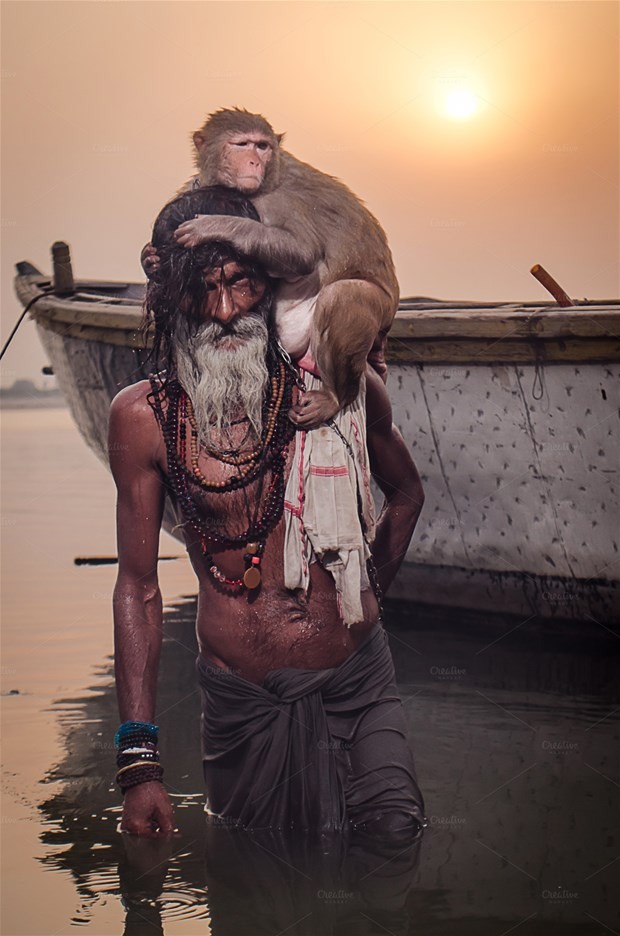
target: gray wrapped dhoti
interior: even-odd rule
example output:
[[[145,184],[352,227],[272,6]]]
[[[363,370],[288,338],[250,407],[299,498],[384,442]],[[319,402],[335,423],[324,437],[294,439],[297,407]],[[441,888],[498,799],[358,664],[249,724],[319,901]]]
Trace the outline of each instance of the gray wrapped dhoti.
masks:
[[[202,725],[204,770],[208,811],[247,828],[342,830],[350,823],[353,827],[415,831],[424,821],[422,797],[417,785],[412,754],[407,740],[405,715],[395,684],[393,663],[384,628],[378,624],[364,643],[338,667],[319,670],[283,668],[268,672],[262,687],[198,657],[197,665],[203,701]]]

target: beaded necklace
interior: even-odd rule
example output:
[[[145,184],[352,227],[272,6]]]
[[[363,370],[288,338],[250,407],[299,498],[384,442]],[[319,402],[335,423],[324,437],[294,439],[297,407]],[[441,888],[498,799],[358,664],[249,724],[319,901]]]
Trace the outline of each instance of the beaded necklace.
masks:
[[[288,446],[296,430],[287,415],[293,401],[293,388],[296,382],[294,371],[284,363],[270,345],[267,356],[269,387],[263,405],[263,432],[249,452],[242,453],[236,449],[208,453],[215,459],[237,469],[237,473],[224,480],[207,479],[198,464],[199,447],[197,425],[190,398],[176,379],[168,379],[163,387],[154,377],[150,378],[152,392],[149,399],[162,429],[168,460],[168,484],[178,503],[187,524],[196,533],[210,572],[216,582],[233,590],[243,589],[254,590],[261,585],[261,561],[268,535],[274,529],[282,514],[285,488],[284,478]],[[248,527],[238,535],[228,535],[208,523],[191,493],[191,485],[211,494],[222,494],[242,489],[248,513]],[[209,542],[220,546],[222,551],[245,546],[244,562],[246,567],[242,577],[230,580],[218,569],[208,548]],[[245,488],[256,479],[261,479],[255,513],[252,519]],[[268,471],[272,474],[263,499],[263,485]],[[189,434],[191,470],[187,465],[187,450]],[[167,412],[163,412],[162,397],[167,401]]]

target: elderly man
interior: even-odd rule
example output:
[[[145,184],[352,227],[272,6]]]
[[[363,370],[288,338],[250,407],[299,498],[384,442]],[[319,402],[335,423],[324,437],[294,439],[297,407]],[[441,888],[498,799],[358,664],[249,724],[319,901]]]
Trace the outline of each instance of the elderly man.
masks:
[[[147,312],[155,322],[155,350],[166,371],[123,390],[113,401],[110,418],[110,460],[117,487],[119,573],[114,595],[117,693],[122,724],[117,734],[119,784],[124,793],[123,829],[142,835],[173,830],[173,815],[158,758],[155,691],[162,635],[162,604],[157,577],[158,543],[166,492],[176,508],[199,587],[197,620],[198,674],[203,700],[202,733],[207,811],[249,829],[343,830],[349,826],[380,834],[417,832],[425,819],[386,636],[381,623],[378,596],[387,589],[406,552],[423,500],[419,476],[393,419],[383,381],[369,368],[364,392],[331,423],[311,432],[304,431],[318,378],[297,370],[278,342],[271,318],[271,285],[265,271],[227,245],[209,244],[189,251],[172,237],[177,225],[197,214],[226,214],[257,218],[253,205],[235,192],[215,187],[184,194],[166,206],[156,221],[152,240],[160,261],[147,293]],[[385,495],[385,504],[375,529],[369,470]]]

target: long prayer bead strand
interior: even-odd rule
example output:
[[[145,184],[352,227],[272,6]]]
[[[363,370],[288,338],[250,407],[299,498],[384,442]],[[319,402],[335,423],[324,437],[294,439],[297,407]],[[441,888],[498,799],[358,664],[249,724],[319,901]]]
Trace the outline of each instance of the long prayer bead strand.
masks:
[[[211,481],[204,477],[198,465],[198,432],[191,402],[179,382],[167,380],[164,393],[168,404],[165,416],[162,404],[163,391],[151,377],[153,407],[162,429],[168,458],[168,485],[178,501],[187,523],[197,534],[211,574],[217,582],[230,588],[256,587],[260,580],[260,562],[266,537],[276,525],[282,513],[285,487],[284,478],[288,446],[296,431],[287,414],[293,400],[294,376],[270,348],[268,363],[270,374],[270,390],[263,405],[263,436],[251,451],[242,455],[235,451],[213,453],[213,457],[238,469],[238,474],[222,481]],[[190,492],[190,483],[214,494],[222,494],[245,487],[270,470],[272,476],[263,504],[262,516],[248,521],[248,529],[240,534],[229,536],[207,528],[203,517]],[[243,578],[229,579],[219,570],[209,550],[208,543],[214,543],[224,550],[246,545],[249,553],[244,557],[259,574],[253,571],[252,585],[246,584],[247,568]],[[190,431],[190,451],[191,471],[187,466],[187,443],[188,423]]]

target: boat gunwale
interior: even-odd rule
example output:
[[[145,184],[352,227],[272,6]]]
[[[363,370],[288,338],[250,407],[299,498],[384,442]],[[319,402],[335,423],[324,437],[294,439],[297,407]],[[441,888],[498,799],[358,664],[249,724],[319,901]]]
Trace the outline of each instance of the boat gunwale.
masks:
[[[554,304],[501,304],[452,309],[448,301],[440,308],[421,308],[418,300],[409,300],[418,303],[415,309],[399,309],[389,334],[387,359],[397,362],[419,364],[429,361],[488,363],[584,360],[611,361],[620,359],[620,303],[600,305],[592,304],[561,308]],[[142,304],[138,300],[79,292],[72,296],[64,297],[44,292],[41,286],[51,284],[48,276],[28,274],[15,277],[16,292],[24,305],[41,295],[29,313],[42,327],[73,337],[112,344],[146,348],[152,342],[152,328],[145,329]],[[78,288],[85,289],[88,281],[79,281]],[[119,287],[140,285],[119,283]]]
[[[450,307],[448,300],[442,309],[433,308],[399,309],[390,332],[390,336],[418,338],[455,336],[468,337],[497,337],[498,329],[517,326],[516,336],[529,338],[533,329],[536,337],[586,337],[592,332],[581,329],[583,322],[589,323],[594,312],[597,322],[612,324],[617,328],[620,311],[620,299],[617,310],[607,305],[586,305],[567,307],[536,305],[532,307],[519,304],[499,304],[495,307],[478,306],[461,309]],[[95,293],[86,302],[82,297],[90,294],[79,292],[73,296],[65,297],[48,294],[38,304],[32,315],[48,314],[48,318],[103,327],[108,324],[113,327],[135,330],[137,318],[140,323],[143,318],[141,303],[121,296],[113,298],[102,295],[100,301]],[[21,283],[34,295],[40,288],[40,278],[17,276],[16,287],[21,299]],[[417,333],[410,335],[406,330],[414,327]],[[440,331],[432,331],[432,325],[440,325]],[[473,326],[470,334],[465,334],[466,326]],[[609,337],[617,337],[611,329]],[[595,337],[601,337],[600,328]]]

